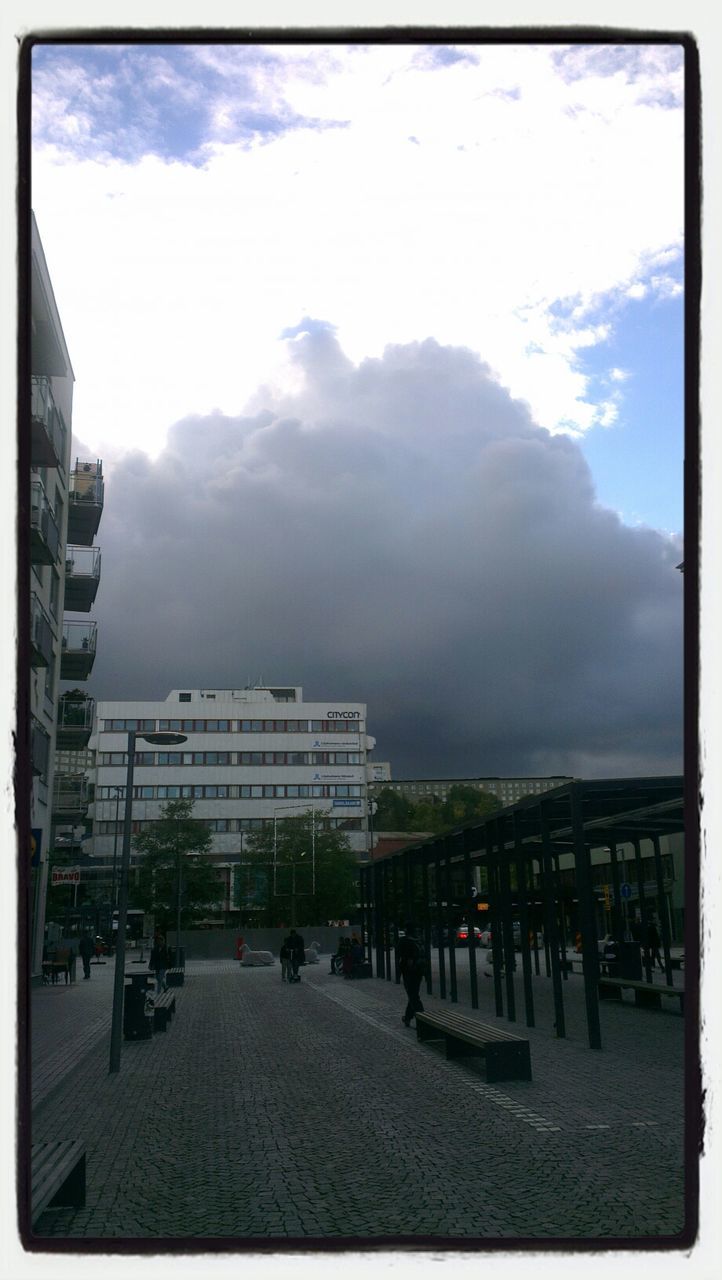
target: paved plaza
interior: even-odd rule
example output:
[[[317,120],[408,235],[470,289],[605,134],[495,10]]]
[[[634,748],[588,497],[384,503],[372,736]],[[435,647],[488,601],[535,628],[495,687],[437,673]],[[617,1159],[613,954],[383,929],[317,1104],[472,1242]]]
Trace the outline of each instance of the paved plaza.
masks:
[[[318,1241],[358,1248],[360,1240],[392,1248],[405,1242],[459,1248],[472,1242],[578,1240],[612,1243],[675,1237],[684,1230],[684,1020],[675,1010],[636,1009],[630,998],[601,1005],[602,1051],[588,1049],[582,979],[573,975],[564,984],[568,1037],[554,1035],[550,978],[534,978],[536,1027],[526,1029],[520,974],[515,1029],[530,1039],[533,1080],[486,1084],[483,1064],[449,1061],[402,1025],[403,988],[388,980],[348,981],[330,974],[328,956],[304,968],[300,985],[283,984],[280,967],[242,968],[235,960],[189,960],[169,1030],[146,1041],[123,1042],[120,1074],[108,1074],[114,963],[92,966],[90,980],[32,990],[32,1139],[81,1138],[87,1149],[87,1202],[84,1210],[47,1210],[35,1225],[36,1239],[101,1241],[224,1242],[230,1248],[284,1243],[312,1249]],[[468,992],[468,953],[458,952],[459,1010],[494,1022],[493,982],[480,975],[479,1012],[472,1012]],[[450,1004],[421,990],[427,1008]]]

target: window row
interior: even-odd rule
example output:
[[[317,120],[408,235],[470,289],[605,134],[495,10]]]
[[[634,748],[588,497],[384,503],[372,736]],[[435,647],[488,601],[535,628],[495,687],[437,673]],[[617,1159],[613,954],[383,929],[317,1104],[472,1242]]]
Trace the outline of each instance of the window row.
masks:
[[[160,751],[137,751],[134,756],[134,767],[203,765],[208,766],[231,765],[254,766],[274,765],[299,766],[340,765],[361,764],[360,752],[276,752]],[[127,752],[98,752],[98,762],[100,766],[127,765]]]
[[[233,784],[133,785],[133,798],[140,800],[162,800],[183,798],[204,799],[271,798],[327,798],[331,797],[360,798],[362,794],[361,784],[313,784]],[[97,787],[94,794],[95,800],[112,800],[118,802],[125,797],[125,788]]]
[[[278,733],[358,733],[364,727],[359,719],[307,720],[271,720],[257,719],[239,720],[217,719],[161,719],[157,722],[153,719],[136,719],[108,718],[101,720],[100,729],[104,732],[126,732],[132,730],[139,732],[164,732],[203,733],[207,732]]]
[[[273,818],[214,818],[212,819],[197,819],[210,831],[232,833],[273,827]],[[324,818],[320,825],[327,829],[362,830],[361,818]],[[123,822],[102,821],[95,823],[94,832],[98,835],[123,835]],[[153,828],[155,824],[153,820],[133,820],[131,827],[132,834],[136,835]]]

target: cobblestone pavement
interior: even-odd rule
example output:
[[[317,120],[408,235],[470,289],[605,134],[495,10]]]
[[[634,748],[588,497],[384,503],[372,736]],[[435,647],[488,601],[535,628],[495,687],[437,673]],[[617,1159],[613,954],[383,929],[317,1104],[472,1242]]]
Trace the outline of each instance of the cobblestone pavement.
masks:
[[[675,1236],[684,1230],[684,1020],[675,1012],[637,1009],[629,1002],[601,1006],[603,1051],[588,1049],[581,978],[565,982],[568,1038],[555,1037],[549,979],[535,978],[536,1026],[526,1030],[519,974],[516,1029],[529,1035],[534,1080],[487,1085],[483,1065],[448,1061],[400,1023],[406,997],[393,980],[345,981],[329,974],[325,956],[293,986],[281,982],[280,968],[242,968],[234,961],[188,961],[185,985],[177,991],[177,1013],[168,1030],[147,1041],[123,1042],[120,1074],[108,1075],[113,962],[93,969],[92,980],[33,992],[33,1139],[80,1137],[87,1146],[88,1191],[86,1209],[47,1211],[35,1226],[37,1238],[133,1239],[162,1242],[216,1239],[291,1243],[311,1249],[317,1239],[357,1247],[360,1238],[389,1247],[409,1242],[461,1247],[472,1240],[598,1240],[605,1243]],[[480,976],[480,1019],[494,1020],[493,982]],[[460,1008],[469,1013],[467,955],[459,958]],[[427,1008],[443,1002],[422,992]]]

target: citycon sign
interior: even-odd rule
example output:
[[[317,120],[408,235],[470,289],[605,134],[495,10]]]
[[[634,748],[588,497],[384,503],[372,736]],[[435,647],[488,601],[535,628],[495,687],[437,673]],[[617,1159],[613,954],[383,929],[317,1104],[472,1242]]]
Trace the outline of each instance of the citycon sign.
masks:
[[[79,884],[81,877],[80,867],[54,867],[52,871],[51,881],[53,886],[64,884]]]
[[[326,712],[326,719],[330,720],[333,719],[356,720],[360,719],[360,711],[342,711],[334,710]]]

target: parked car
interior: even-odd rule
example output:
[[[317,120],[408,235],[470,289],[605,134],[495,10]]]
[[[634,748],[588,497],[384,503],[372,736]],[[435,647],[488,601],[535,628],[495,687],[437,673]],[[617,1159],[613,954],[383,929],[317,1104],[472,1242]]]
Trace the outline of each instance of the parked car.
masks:
[[[461,925],[456,929],[455,946],[468,946],[469,942],[469,927],[466,925]],[[474,944],[478,946],[481,940],[481,931],[478,927],[474,926]]]

